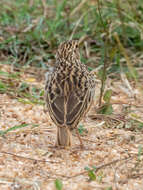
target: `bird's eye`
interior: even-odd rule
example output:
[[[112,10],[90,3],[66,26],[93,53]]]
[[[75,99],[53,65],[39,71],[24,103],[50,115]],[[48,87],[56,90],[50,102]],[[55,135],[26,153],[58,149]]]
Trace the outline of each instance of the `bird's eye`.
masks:
[[[78,44],[74,47],[78,48]]]

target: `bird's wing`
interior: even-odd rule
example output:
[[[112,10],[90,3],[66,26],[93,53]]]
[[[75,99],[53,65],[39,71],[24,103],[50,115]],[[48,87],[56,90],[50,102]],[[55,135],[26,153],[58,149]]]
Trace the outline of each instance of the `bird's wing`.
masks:
[[[57,80],[53,80],[55,79],[51,77],[46,83],[45,90],[45,100],[46,104],[49,114],[56,125],[62,125],[64,120],[64,97],[62,88],[63,88],[61,81],[57,82]]]
[[[73,89],[69,95],[68,100],[66,105],[67,107],[66,117],[66,121],[67,125],[69,125],[73,127],[77,127],[76,126],[86,112],[90,104],[91,100],[92,99],[90,90],[88,88],[84,88],[80,87],[80,89],[78,88]]]
[[[67,79],[62,81],[62,80],[56,83],[55,82],[49,86],[46,90],[46,94],[45,99],[46,97],[47,107],[49,112],[52,119],[55,123],[56,124],[60,126],[64,125],[73,127],[77,127],[76,126],[81,119],[84,114],[88,108],[90,103],[92,99],[92,94],[90,90],[86,87],[83,85],[78,86],[77,84],[75,85],[73,85],[73,81],[68,78]]]

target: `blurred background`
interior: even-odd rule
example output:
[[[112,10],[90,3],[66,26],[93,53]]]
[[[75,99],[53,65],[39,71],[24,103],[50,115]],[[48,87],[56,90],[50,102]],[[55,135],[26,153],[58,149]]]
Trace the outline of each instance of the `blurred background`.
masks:
[[[43,97],[43,91],[33,87],[30,95],[26,94],[29,88],[28,83],[22,81],[18,81],[22,76],[22,72],[31,72],[39,81],[44,79],[44,74],[50,65],[54,64],[56,50],[59,44],[65,40],[74,39],[79,39],[82,44],[80,49],[82,62],[88,66],[89,70],[95,69],[95,71],[103,86],[107,77],[114,79],[125,81],[125,79],[128,81],[129,85],[136,86],[137,83],[142,85],[143,57],[143,5],[142,0],[108,0],[104,1],[98,0],[74,0],[72,1],[64,0],[1,0],[0,5],[0,69],[2,69],[0,73],[1,81],[0,91],[16,96],[15,95],[12,90],[14,87],[19,97],[26,96],[35,96],[38,100]],[[30,77],[27,82],[33,82],[35,78]],[[15,80],[15,82],[7,80],[7,77]],[[26,92],[22,96],[21,92]],[[9,69],[6,65],[10,65]]]

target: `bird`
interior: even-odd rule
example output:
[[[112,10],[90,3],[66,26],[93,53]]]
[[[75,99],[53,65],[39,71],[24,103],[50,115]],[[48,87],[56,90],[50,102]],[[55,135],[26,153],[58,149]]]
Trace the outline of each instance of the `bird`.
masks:
[[[81,147],[83,147],[82,139],[81,138],[77,127],[80,121],[84,118],[86,114],[89,110],[92,104],[94,99],[95,89],[95,83],[94,74],[88,71],[87,66],[80,61],[79,44],[79,40],[70,40],[64,42],[60,44],[57,50],[55,63],[54,69],[47,74],[45,86],[45,102],[46,108],[49,113],[50,117],[57,127],[57,133],[56,146],[67,147],[72,147],[72,130],[75,129],[80,142]]]

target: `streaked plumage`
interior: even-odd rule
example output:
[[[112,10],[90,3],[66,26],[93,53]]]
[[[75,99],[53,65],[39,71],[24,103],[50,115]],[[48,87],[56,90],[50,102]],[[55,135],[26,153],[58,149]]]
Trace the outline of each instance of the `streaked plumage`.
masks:
[[[85,65],[81,63],[80,58],[78,46],[78,41],[72,40],[73,41],[68,41],[61,44],[58,49],[56,57],[56,61],[54,71],[48,74],[45,87],[45,99],[47,108],[51,118],[57,127],[57,145],[64,146],[71,146],[71,130],[77,127],[78,124],[83,117],[87,112],[93,100],[95,88],[95,84],[94,77],[87,69]]]

